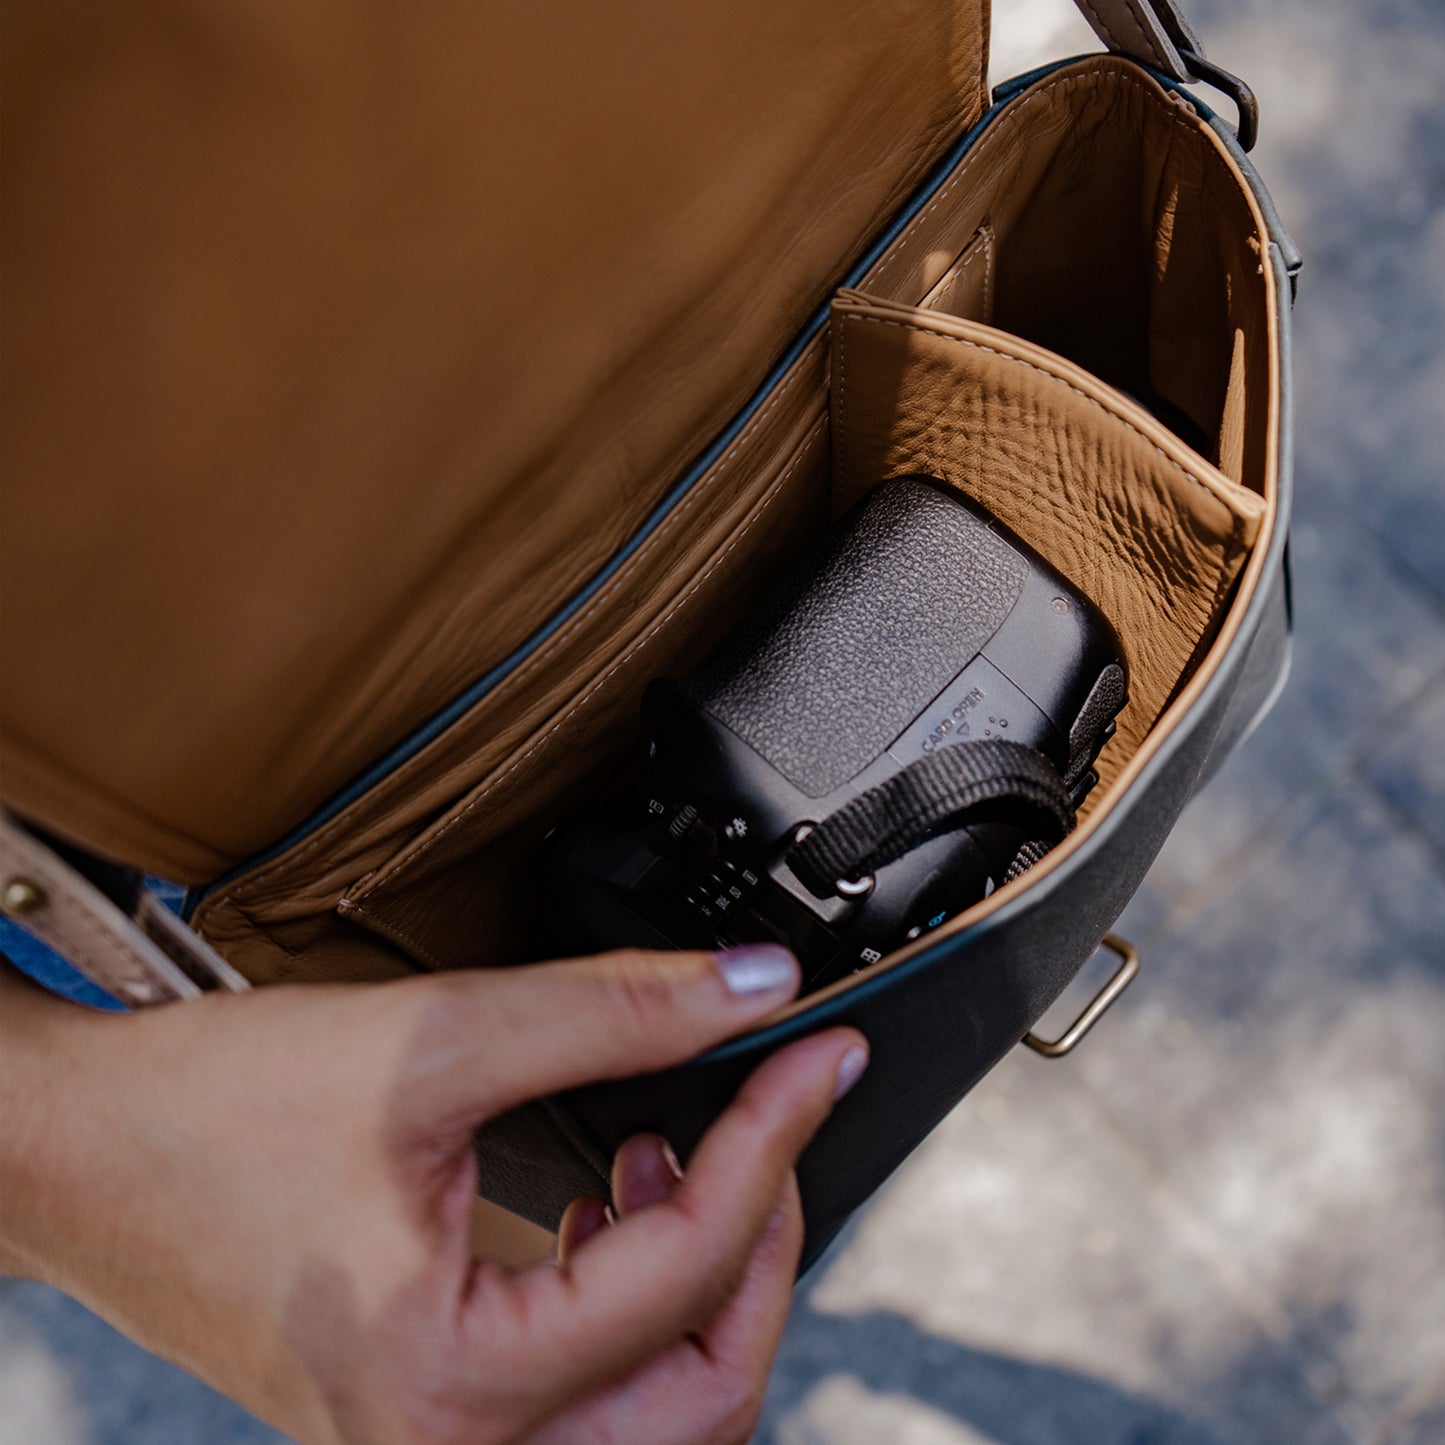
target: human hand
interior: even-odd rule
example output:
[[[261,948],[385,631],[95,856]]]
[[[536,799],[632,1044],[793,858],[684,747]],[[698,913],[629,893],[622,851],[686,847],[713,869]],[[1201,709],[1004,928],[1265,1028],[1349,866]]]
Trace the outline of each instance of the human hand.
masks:
[[[562,1225],[559,1263],[515,1270],[473,1253],[469,1238],[477,1178],[470,1137],[479,1124],[523,1101],[597,1079],[643,1072],[681,1061],[767,1016],[797,990],[797,968],[779,951],[749,961],[694,954],[630,954],[373,985],[279,987],[121,1016],[90,1014],[51,998],[3,969],[4,1102],[0,1115],[0,1268],[42,1278],[79,1298],[141,1343],[197,1374],[308,1445],[430,1445],[441,1441],[736,1442],[750,1435],[788,1307],[801,1237],[793,1160],[867,1059],[860,1035],[838,1028],[796,1043],[764,1062],[703,1139],[679,1179],[662,1140],[642,1135],[619,1150],[611,1183],[618,1222],[609,1228],[600,1198],[575,1201]]]

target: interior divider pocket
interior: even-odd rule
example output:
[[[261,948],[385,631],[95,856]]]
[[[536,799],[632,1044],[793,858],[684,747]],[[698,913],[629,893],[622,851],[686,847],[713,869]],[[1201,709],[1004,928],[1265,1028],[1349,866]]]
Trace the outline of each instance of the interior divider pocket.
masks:
[[[1102,785],[1089,798],[1096,807],[1207,645],[1258,531],[1267,504],[1179,441],[1137,403],[1056,354],[985,325],[844,290],[832,305],[832,414],[835,509],[841,510],[881,479],[911,473],[931,474],[980,502],[1099,606],[1120,635],[1130,672],[1130,700],[1098,765]]]
[[[923,308],[931,311],[992,324],[994,301],[995,235],[992,225],[981,225],[941,278],[934,284],[921,303]]]
[[[826,519],[829,478],[825,399],[820,391],[809,408],[799,407],[793,444],[769,458],[744,487],[730,527],[706,554],[677,559],[677,589],[666,591],[632,637],[563,708],[536,727],[457,802],[377,868],[354,883],[336,905],[341,915],[379,935],[427,967],[487,966],[514,961],[519,956],[528,906],[546,907],[545,880],[535,878],[529,862],[542,834],[604,777],[636,730],[639,698],[652,678],[692,671],[718,639],[728,620],[742,610],[761,579],[798,550]]]

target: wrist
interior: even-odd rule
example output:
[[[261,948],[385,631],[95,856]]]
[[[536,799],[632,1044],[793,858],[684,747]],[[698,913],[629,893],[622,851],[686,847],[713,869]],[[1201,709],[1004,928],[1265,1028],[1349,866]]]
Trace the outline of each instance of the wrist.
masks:
[[[90,1096],[90,1061],[106,1030],[126,1021],[121,1017],[100,1015],[46,993],[6,963],[0,962],[0,1272],[60,1283],[67,1241],[73,1243],[75,1204],[84,1189],[86,1174],[84,1138],[96,1100]]]

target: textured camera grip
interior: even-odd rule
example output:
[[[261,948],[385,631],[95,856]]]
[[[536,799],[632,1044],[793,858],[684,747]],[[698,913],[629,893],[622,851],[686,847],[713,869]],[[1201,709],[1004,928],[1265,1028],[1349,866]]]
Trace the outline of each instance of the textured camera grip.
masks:
[[[905,477],[879,485],[826,536],[822,544],[753,612],[715,663],[682,685],[691,698],[749,744],[809,797],[827,796],[878,756],[931,699],[979,652],[1007,617],[1029,574],[1025,559],[962,504],[930,482]]]

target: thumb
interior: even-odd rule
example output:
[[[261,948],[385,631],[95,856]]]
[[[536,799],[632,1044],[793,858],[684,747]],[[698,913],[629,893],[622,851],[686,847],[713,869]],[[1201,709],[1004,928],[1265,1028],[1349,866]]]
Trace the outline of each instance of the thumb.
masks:
[[[801,972],[791,953],[775,944],[754,944],[714,953],[621,951],[588,958],[435,976],[424,983],[439,994],[427,1041],[428,1107],[474,1116],[474,1122],[534,1098],[598,1080],[631,1076],[682,1062],[763,1019],[797,994]]]

